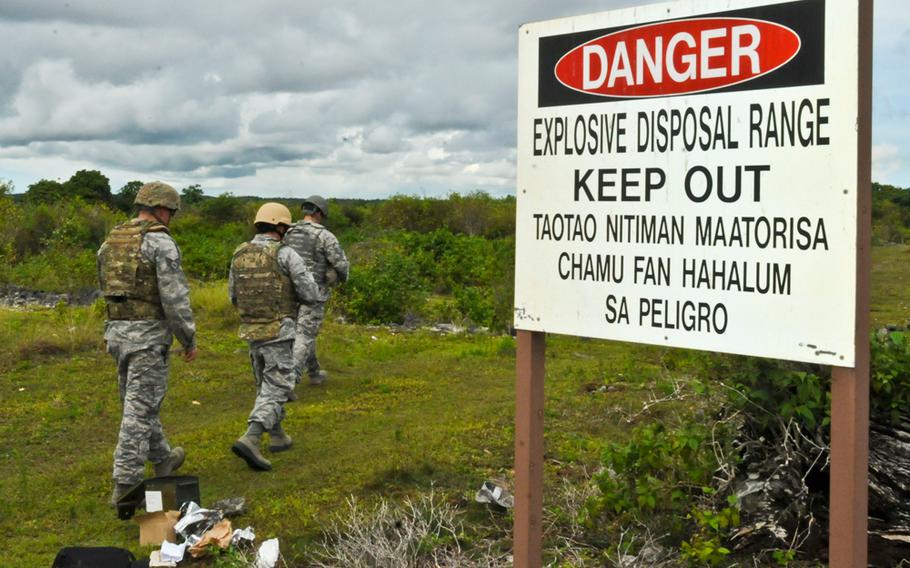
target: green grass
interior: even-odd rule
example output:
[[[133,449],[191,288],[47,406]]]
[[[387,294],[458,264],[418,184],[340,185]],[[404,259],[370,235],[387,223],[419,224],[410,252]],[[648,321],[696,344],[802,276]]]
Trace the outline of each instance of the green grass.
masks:
[[[878,326],[890,324],[910,324],[910,245],[893,245],[872,248],[872,264],[871,319],[873,326]]]
[[[193,297],[198,313],[200,356],[192,365],[172,358],[171,381],[161,417],[172,444],[185,446],[189,455],[182,472],[199,476],[203,503],[243,495],[250,510],[237,524],[252,525],[261,539],[278,535],[288,559],[302,561],[332,515],[344,509],[349,494],[365,500],[424,492],[432,486],[465,507],[474,518],[487,518],[486,510],[471,503],[471,495],[487,477],[511,479],[514,405],[514,341],[511,337],[444,335],[424,331],[396,333],[383,328],[327,323],[320,340],[321,360],[332,376],[324,388],[300,387],[301,401],[289,404],[285,428],[296,439],[293,450],[273,456],[273,472],[253,473],[228,448],[242,432],[255,395],[246,346],[225,323],[224,284],[197,287]],[[0,313],[4,358],[0,428],[0,534],[6,535],[3,548],[24,566],[49,566],[57,550],[65,545],[108,545],[125,547],[145,556],[150,549],[139,548],[136,523],[119,521],[106,504],[110,490],[111,459],[120,418],[114,362],[100,350],[101,316],[89,308]],[[548,475],[565,475],[563,464],[576,460],[593,461],[603,440],[617,438],[626,427],[613,408],[628,407],[645,394],[644,386],[613,393],[590,393],[590,384],[603,384],[638,366],[656,367],[661,353],[653,348],[553,337],[548,344]],[[58,350],[35,354],[40,342],[57,337]]]
[[[236,317],[226,300],[224,283],[194,286],[193,301],[198,317],[200,356],[192,365],[174,357],[162,418],[172,444],[185,446],[189,455],[182,472],[199,476],[203,505],[226,497],[245,496],[249,511],[235,523],[254,526],[259,539],[277,536],[289,561],[303,566],[329,520],[344,509],[349,494],[367,502],[381,497],[398,498],[434,489],[464,510],[474,535],[497,536],[508,547],[509,515],[494,518],[471,498],[483,479],[513,477],[514,339],[495,335],[441,335],[430,332],[394,332],[384,328],[326,323],[319,344],[321,360],[332,376],[324,388],[300,387],[301,400],[287,406],[286,430],[296,439],[293,450],[272,456],[273,472],[253,473],[228,448],[243,431],[255,392],[245,344],[236,337]],[[69,545],[122,546],[143,557],[152,549],[138,546],[138,525],[120,521],[108,506],[112,455],[120,418],[114,362],[101,350],[102,315],[97,307],[30,311],[0,311],[0,532],[4,554],[23,567],[49,567],[58,549]],[[549,492],[595,462],[606,442],[624,440],[634,424],[626,420],[674,373],[663,366],[666,350],[654,347],[553,336],[547,342],[546,477]],[[872,320],[875,325],[910,320],[910,246],[894,246],[874,249]],[[661,419],[684,420],[690,401],[661,409]]]

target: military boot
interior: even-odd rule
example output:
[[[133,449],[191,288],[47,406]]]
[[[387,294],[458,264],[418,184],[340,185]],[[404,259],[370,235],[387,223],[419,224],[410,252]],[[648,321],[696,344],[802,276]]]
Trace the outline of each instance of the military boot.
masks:
[[[156,477],[168,476],[181,467],[185,459],[185,450],[181,447],[176,447],[171,450],[169,456],[159,463],[154,464],[154,473]]]
[[[125,484],[117,483],[114,487],[109,504],[112,508],[116,508],[118,501],[132,489],[134,485],[130,484]]]
[[[269,452],[276,453],[288,450],[292,446],[293,442],[292,438],[283,431],[275,433],[270,433],[270,441]]]
[[[237,440],[231,447],[233,453],[244,460],[251,469],[262,471],[267,471],[272,469],[272,465],[260,452],[258,439],[248,435],[244,435]]]
[[[328,377],[328,373],[325,371],[320,369],[320,370],[314,372],[309,375],[310,383],[311,386],[320,386],[324,384]]]

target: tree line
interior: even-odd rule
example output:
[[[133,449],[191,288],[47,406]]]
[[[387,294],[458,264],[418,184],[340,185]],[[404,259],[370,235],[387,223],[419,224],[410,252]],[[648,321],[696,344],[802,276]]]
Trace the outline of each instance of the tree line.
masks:
[[[340,239],[354,265],[350,281],[335,295],[330,309],[354,322],[397,323],[419,319],[463,322],[500,329],[509,327],[511,308],[514,253],[515,197],[495,198],[480,191],[429,198],[399,195],[383,200],[331,199],[327,225]],[[0,227],[0,283],[10,283],[40,290],[64,292],[95,288],[96,280],[94,255],[110,228],[131,215],[133,199],[143,182],[135,179],[112,193],[108,178],[96,170],[80,170],[64,182],[43,179],[30,185],[24,193],[14,194],[10,183],[0,185],[0,215],[17,221]],[[198,183],[180,189],[183,207],[170,226],[181,249],[184,268],[192,280],[213,281],[225,279],[235,246],[252,237],[254,212],[265,199],[230,195],[206,196]],[[268,200],[283,202],[299,217],[302,199],[276,197]]]

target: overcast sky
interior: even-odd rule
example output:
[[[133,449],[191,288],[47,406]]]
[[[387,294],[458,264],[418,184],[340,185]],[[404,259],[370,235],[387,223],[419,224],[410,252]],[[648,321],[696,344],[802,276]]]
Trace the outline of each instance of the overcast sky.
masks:
[[[211,196],[228,191],[240,195],[303,196],[318,192],[330,197],[383,197],[396,193],[436,195],[480,189],[497,196],[514,194],[517,30],[520,23],[647,3],[634,0],[462,0],[455,2],[408,0],[315,2],[306,0],[247,1],[1,0],[0,17],[0,179],[12,180],[19,192],[40,178],[65,180],[78,169],[98,169],[108,176],[115,191],[128,180],[165,180],[179,188],[197,182]],[[910,13],[905,0],[875,0],[873,180],[910,187]]]

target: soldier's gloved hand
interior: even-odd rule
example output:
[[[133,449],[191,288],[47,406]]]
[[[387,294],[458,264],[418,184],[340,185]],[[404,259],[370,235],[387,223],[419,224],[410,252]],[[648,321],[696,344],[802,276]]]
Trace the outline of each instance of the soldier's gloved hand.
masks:
[[[188,363],[193,361],[197,356],[198,352],[198,348],[194,347],[192,350],[188,351],[185,350],[183,356],[184,360]]]
[[[338,274],[336,270],[331,268],[326,271],[325,278],[326,285],[332,287],[336,286],[338,282]]]

